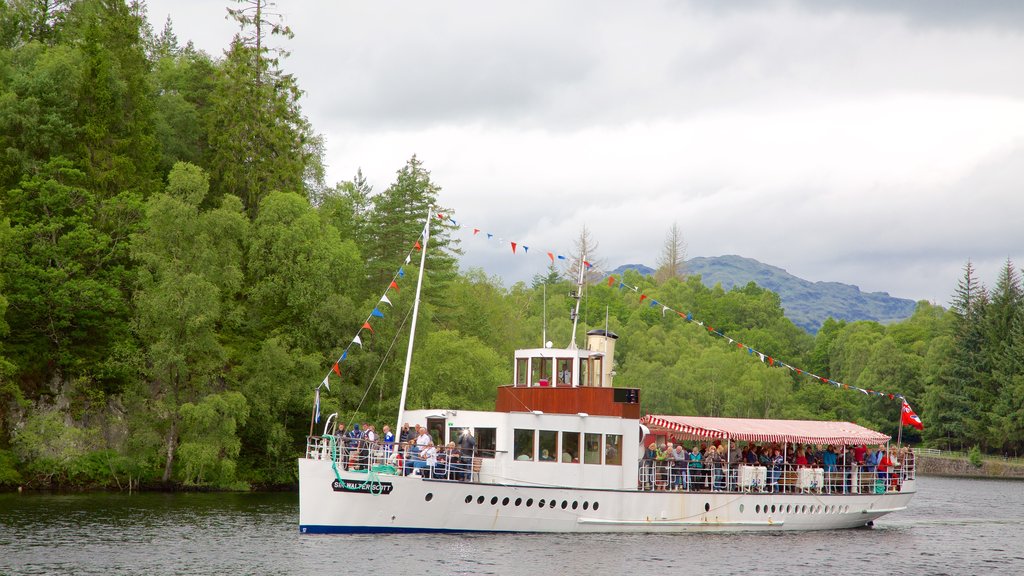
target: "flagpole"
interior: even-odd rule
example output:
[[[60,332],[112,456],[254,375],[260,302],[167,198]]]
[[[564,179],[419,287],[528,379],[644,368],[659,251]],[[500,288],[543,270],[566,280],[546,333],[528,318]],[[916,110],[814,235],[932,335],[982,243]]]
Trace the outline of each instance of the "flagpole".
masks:
[[[413,309],[411,326],[404,373],[397,421],[395,431],[401,431],[403,422],[406,402],[410,369],[413,351],[413,347],[418,316],[418,312],[425,266],[425,259],[430,232],[429,228],[432,206],[428,206],[423,235],[423,243],[421,249],[421,258]]]
[[[897,451],[901,447],[901,443],[903,423],[903,414],[902,401],[901,403],[900,416],[898,426],[898,430]]]
[[[315,398],[312,412],[311,413],[310,427],[309,436],[311,437],[313,436],[314,428],[315,417],[317,409],[316,395]],[[319,394],[320,387],[324,384],[320,383],[315,390],[315,395]]]

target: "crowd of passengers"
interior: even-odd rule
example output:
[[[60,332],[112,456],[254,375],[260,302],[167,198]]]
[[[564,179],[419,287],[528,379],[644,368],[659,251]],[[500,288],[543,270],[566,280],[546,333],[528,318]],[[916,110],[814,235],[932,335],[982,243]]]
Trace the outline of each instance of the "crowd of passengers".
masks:
[[[856,482],[859,492],[865,489],[876,490],[875,484],[880,482],[883,489],[899,490],[903,480],[913,473],[914,452],[905,446],[896,451],[881,444],[873,449],[865,445],[848,446],[796,444],[735,445],[731,455],[724,443],[716,439],[712,444],[694,443],[689,449],[683,443],[649,444],[644,453],[641,463],[640,488],[646,490],[693,490],[726,491],[740,488],[738,474],[740,465],[759,466],[767,469],[765,485],[752,487],[771,492],[796,491],[797,470],[804,468],[819,468],[823,470],[823,485],[813,487],[828,492],[852,492]]]
[[[357,422],[346,432],[344,424],[339,424],[334,434],[338,460],[345,470],[367,470],[376,465],[385,465],[404,475],[420,476],[465,481],[472,480],[474,458],[476,453],[476,440],[469,429],[463,429],[457,440],[440,446],[435,445],[434,439],[426,427],[416,424],[414,428],[405,422],[397,438],[386,424],[378,435],[373,424],[365,423],[361,426]]]

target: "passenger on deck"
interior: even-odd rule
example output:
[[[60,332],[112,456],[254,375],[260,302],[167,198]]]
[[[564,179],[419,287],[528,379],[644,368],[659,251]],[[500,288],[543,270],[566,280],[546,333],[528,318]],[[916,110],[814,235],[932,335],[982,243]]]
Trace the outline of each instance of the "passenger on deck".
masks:
[[[385,457],[391,453],[394,445],[395,439],[395,435],[391,431],[389,426],[385,425],[382,430],[382,439],[385,455]]]
[[[683,490],[688,490],[688,466],[689,454],[681,443],[676,445],[672,454],[673,463],[672,470],[672,489]]]
[[[694,449],[690,453],[690,461],[689,470],[691,478],[691,482],[697,490],[706,488],[706,479],[703,467],[703,452],[708,448],[702,443],[699,447],[695,445]]]
[[[456,480],[463,481],[467,479],[467,471],[466,458],[463,458],[461,448],[454,442],[449,442],[447,448],[449,467],[449,475],[451,479]]]
[[[416,435],[417,433],[416,442],[417,446],[419,446],[421,450],[426,446],[433,444],[433,439],[428,430],[424,426],[416,425]]]
[[[704,458],[705,466],[710,473],[711,489],[715,491],[721,490],[724,487],[723,478],[724,448],[712,446],[710,446]]]
[[[399,443],[404,444],[415,439],[415,435],[413,430],[410,427],[409,423],[403,423],[399,436]]]
[[[799,468],[804,468],[808,467],[808,461],[803,448],[797,448],[795,457],[794,462],[795,466]]]
[[[877,466],[878,472],[879,482],[884,490],[887,485],[888,487],[889,471],[893,464],[892,460],[889,452],[880,448],[879,453]]]
[[[642,463],[641,476],[641,487],[645,490],[654,489],[655,461],[658,455],[657,444],[652,441],[644,452]]]
[[[828,445],[822,455],[822,464],[824,469],[825,481],[827,489],[830,493],[836,487],[837,481],[836,475],[838,456],[833,445]]]
[[[414,467],[420,470],[420,474],[429,474],[429,473],[437,463],[437,450],[432,441],[432,439],[426,446],[421,448],[418,460],[414,463]]]
[[[359,423],[355,423],[347,436],[347,450],[349,458],[348,464],[348,468],[360,469],[359,453],[362,434]]]
[[[540,459],[542,461],[554,461],[554,459],[551,455],[548,449],[544,448],[546,449],[542,449]]]
[[[778,447],[774,448],[770,466],[769,475],[770,479],[769,483],[771,492],[780,492],[779,481],[783,469],[786,464],[781,451]]]
[[[342,464],[343,469],[347,471],[347,463],[345,446],[346,436],[344,423],[338,423],[334,436],[338,462]]]
[[[655,465],[655,490],[663,490],[667,489],[669,482],[670,467],[671,462],[668,449],[666,444],[656,448]],[[670,442],[667,446],[671,446]]]

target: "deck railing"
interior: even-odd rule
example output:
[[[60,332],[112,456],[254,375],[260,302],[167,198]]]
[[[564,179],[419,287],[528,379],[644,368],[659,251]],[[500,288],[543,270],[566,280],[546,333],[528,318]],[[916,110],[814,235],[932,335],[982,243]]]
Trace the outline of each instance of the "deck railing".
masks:
[[[459,450],[451,452],[442,448],[437,449],[436,463],[431,464],[419,456],[419,449],[388,443],[346,438],[332,440],[329,436],[308,436],[306,448],[306,458],[317,460],[334,460],[340,469],[361,472],[373,471],[396,475],[412,475],[438,479],[461,481],[474,481],[478,479],[482,458],[493,457],[492,451],[474,450],[469,455]]]
[[[882,470],[875,466],[853,464],[830,466],[828,470],[822,467],[800,466],[787,463],[777,467],[732,463],[702,463],[699,468],[686,461],[644,459],[640,461],[638,489],[646,491],[681,491],[694,492],[707,491],[742,492],[844,494],[882,493],[900,491],[904,483],[915,478],[915,466],[912,458]]]
[[[785,464],[777,468],[736,463],[702,463],[699,469],[687,461],[643,459],[639,461],[637,489],[643,491],[669,491],[700,492],[704,491],[784,493],[847,494],[882,493],[900,491],[905,482],[916,479],[914,458],[905,459],[881,472],[876,466],[838,464],[828,468]],[[317,460],[334,460],[339,469],[358,472],[373,471],[386,474],[470,482],[479,480],[482,459],[495,457],[493,451],[475,450],[470,454],[438,448],[436,464],[431,465],[420,457],[417,448],[358,439],[309,436],[306,445],[306,458]]]

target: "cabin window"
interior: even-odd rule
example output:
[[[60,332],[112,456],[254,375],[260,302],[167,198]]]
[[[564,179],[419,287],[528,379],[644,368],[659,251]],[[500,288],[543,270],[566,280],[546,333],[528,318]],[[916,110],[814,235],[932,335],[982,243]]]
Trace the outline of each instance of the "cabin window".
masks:
[[[477,456],[484,458],[492,458],[495,456],[496,444],[496,428],[486,428],[476,427],[475,430]]]
[[[566,358],[561,358],[556,360],[556,381],[559,386],[568,386],[572,385],[572,359]]]
[[[622,435],[607,434],[605,437],[605,463],[608,465],[622,465]]]
[[[579,368],[580,372],[578,382],[578,386],[590,386],[588,364],[589,366],[590,358],[583,360],[579,363]]]
[[[576,432],[562,432],[561,462],[566,463],[579,463],[580,434]]]
[[[516,361],[516,373],[515,386],[528,386],[528,377],[529,373],[528,368],[528,360],[525,358],[518,358]]]
[[[586,433],[584,441],[585,450],[584,453],[584,463],[589,464],[601,464],[601,434],[595,433]]]
[[[557,441],[558,431],[540,430],[538,435],[539,441],[539,448],[540,452],[539,457],[539,461],[548,461],[552,462],[557,461],[558,456]]]
[[[593,368],[591,376],[592,381],[594,386],[603,386],[603,381],[602,383],[603,375],[602,367],[603,363],[603,357],[599,356],[594,357]]]
[[[514,452],[516,461],[530,461],[534,460],[535,434],[535,430],[519,429],[514,429]]]
[[[532,372],[531,381],[534,385],[545,385],[550,384],[552,375],[552,359],[536,357],[531,359],[531,368]]]

